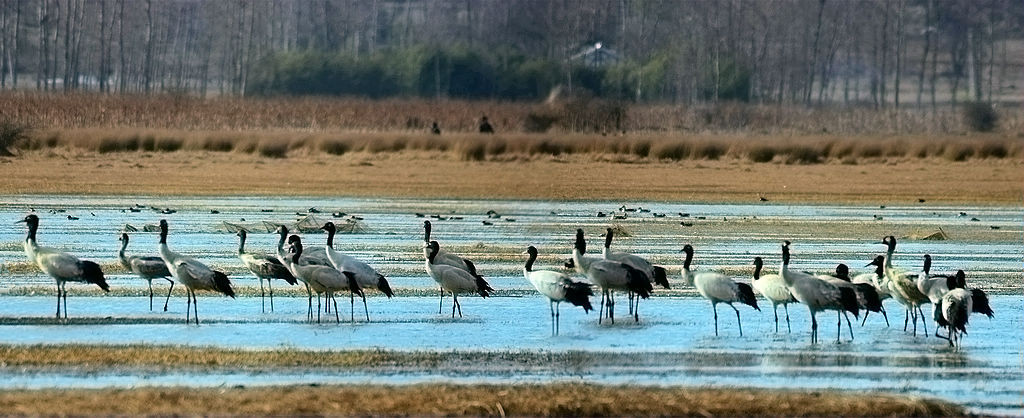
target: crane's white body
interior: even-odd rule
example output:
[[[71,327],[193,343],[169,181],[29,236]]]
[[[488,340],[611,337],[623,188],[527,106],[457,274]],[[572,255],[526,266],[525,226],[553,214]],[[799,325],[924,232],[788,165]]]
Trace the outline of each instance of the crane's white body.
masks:
[[[168,310],[169,299],[175,283],[171,278],[171,273],[167,267],[166,263],[158,256],[130,256],[126,255],[126,249],[129,243],[129,238],[127,234],[122,234],[121,239],[122,245],[118,253],[118,259],[125,268],[134,274],[147,281],[149,290],[150,308],[152,312],[153,306],[153,294],[152,281],[155,279],[162,279],[167,280],[170,284],[165,302],[164,311]]]
[[[793,297],[781,276],[777,274],[760,274],[763,265],[761,260],[758,256],[755,260],[755,272],[752,282],[752,287],[767,300],[772,303],[775,322],[775,332],[778,333],[778,322],[777,307],[780,305],[784,306],[788,332],[792,332],[788,312],[788,305],[796,300]]]

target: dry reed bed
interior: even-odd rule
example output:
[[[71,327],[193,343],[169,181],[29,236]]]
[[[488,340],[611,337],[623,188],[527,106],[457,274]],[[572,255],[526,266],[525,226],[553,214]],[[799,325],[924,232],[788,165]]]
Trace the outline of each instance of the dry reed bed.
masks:
[[[299,386],[211,388],[166,388],[47,390],[14,390],[0,392],[0,408],[5,414],[26,415],[129,415],[144,414],[168,415],[290,415],[399,416],[741,416],[962,416],[966,412],[962,408],[947,402],[891,395],[746,389],[700,389],[570,384],[487,385],[420,384],[400,386],[368,385]]]
[[[0,92],[0,107],[6,120],[38,128],[148,128],[202,130],[253,130],[278,129],[316,131],[335,130],[424,132],[434,120],[447,132],[474,132],[480,115],[488,115],[498,132],[522,132],[528,127],[530,114],[558,114],[559,106],[504,102],[408,99],[371,100],[367,99],[305,97],[295,98],[200,98],[182,95],[104,95],[91,93],[45,94],[30,92]],[[844,134],[961,133],[968,131],[961,111],[944,108],[936,112],[916,110],[880,110],[864,107],[828,107],[808,108],[799,106],[757,105],[727,103],[716,105],[629,105],[622,128],[629,132],[650,132],[794,134]],[[1014,135],[1024,131],[1024,109],[1004,107],[998,110],[1000,117],[998,132]],[[600,105],[584,105],[571,117],[604,118]],[[604,126],[608,121],[592,120],[586,126]]]
[[[413,151],[437,152],[467,161],[515,161],[537,156],[590,155],[605,160],[621,162],[737,159],[760,163],[773,161],[791,164],[810,164],[834,161],[851,164],[866,160],[889,158],[925,159],[938,158],[954,161],[1024,157],[1024,140],[1012,136],[995,134],[969,136],[953,135],[913,135],[891,136],[872,135],[849,137],[830,135],[778,136],[647,134],[612,136],[593,134],[503,134],[499,135],[453,134],[440,136],[415,133],[309,133],[289,131],[215,131],[119,128],[34,130],[20,148],[30,150],[65,147],[100,153],[196,151],[254,153],[270,158],[286,158],[289,154],[306,155],[322,153],[338,155],[354,152],[377,154]]]

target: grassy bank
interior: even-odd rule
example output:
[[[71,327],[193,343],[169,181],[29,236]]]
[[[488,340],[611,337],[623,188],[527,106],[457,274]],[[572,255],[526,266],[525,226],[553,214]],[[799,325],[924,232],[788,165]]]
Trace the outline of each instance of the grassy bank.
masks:
[[[422,385],[401,386],[362,385],[354,386],[290,386],[243,388],[154,388],[87,390],[17,390],[0,392],[0,409],[8,414],[49,415],[111,415],[134,414],[183,415],[350,415],[507,416],[706,416],[715,415],[738,416],[959,416],[965,413],[961,407],[945,402],[889,395],[742,389],[699,389],[589,385],[583,384],[507,385]]]
[[[317,97],[241,98],[224,97],[204,99],[183,95],[108,95],[84,93],[56,94],[0,91],[0,109],[4,109],[3,119],[37,128],[145,128],[199,130],[298,130],[313,132],[338,130],[372,132],[391,131],[426,132],[435,120],[444,132],[475,132],[480,115],[487,115],[499,134],[542,130],[545,121],[551,124],[551,132],[594,129],[609,125],[607,107],[599,103],[548,103],[406,99],[373,100]],[[962,109],[941,108],[935,112],[915,109],[876,109],[870,106],[814,107],[730,103],[697,105],[633,104],[622,102],[624,116],[618,125],[627,132],[684,133],[728,133],[805,135],[936,134],[959,134],[970,131]],[[1024,126],[1024,112],[1020,108],[1006,107],[998,110],[999,122],[995,132],[1016,135]]]
[[[193,130],[114,128],[85,128],[81,129],[46,129],[33,131],[18,147],[25,151],[71,149],[102,154],[132,154],[143,152],[162,154],[184,151],[245,154],[274,159],[310,155],[337,156],[351,153],[375,155],[389,155],[423,152],[455,160],[507,162],[566,156],[582,156],[598,161],[629,163],[730,160],[758,163],[813,164],[832,162],[853,165],[889,159],[934,160],[950,162],[978,160],[1021,159],[1024,155],[1024,140],[1013,135],[993,134],[966,136],[946,134],[936,135],[863,135],[857,136],[821,135],[659,134],[635,134],[616,136],[593,134],[449,134],[441,136],[418,133],[377,133],[331,132]]]

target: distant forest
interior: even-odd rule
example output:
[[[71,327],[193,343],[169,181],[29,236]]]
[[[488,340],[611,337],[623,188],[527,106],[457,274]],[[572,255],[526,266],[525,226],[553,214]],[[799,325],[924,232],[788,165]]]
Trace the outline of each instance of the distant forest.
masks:
[[[4,89],[247,96],[296,95],[542,100],[557,88],[566,93],[635,102],[688,103],[727,101],[813,105],[838,103],[877,107],[937,107],[966,101],[1020,103],[1024,63],[1024,0],[457,0],[1,0],[0,11],[0,86]]]

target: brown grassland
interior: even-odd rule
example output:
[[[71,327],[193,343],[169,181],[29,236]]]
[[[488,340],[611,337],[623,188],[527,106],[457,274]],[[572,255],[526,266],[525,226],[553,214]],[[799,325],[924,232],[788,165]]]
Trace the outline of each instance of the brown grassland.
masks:
[[[909,397],[873,394],[746,389],[716,389],[590,385],[578,383],[512,385],[454,385],[450,384],[297,386],[210,388],[149,388],[93,390],[0,390],[0,410],[7,414],[103,414],[266,415],[299,414],[338,415],[416,415],[613,416],[693,416],[698,415],[795,416],[952,416],[965,414],[962,408],[945,402]],[[51,367],[75,367],[82,371],[113,368],[222,368],[260,370],[288,367],[339,368],[339,374],[348,368],[417,366],[430,368],[446,362],[498,362],[522,364],[572,363],[583,360],[573,353],[413,353],[378,351],[360,351],[238,350],[207,348],[134,346],[7,346],[0,346],[0,354],[8,367],[30,368]]]
[[[946,402],[888,395],[746,389],[705,389],[623,386],[606,386],[569,383],[565,384],[487,385],[423,384],[397,386],[369,385],[292,386],[212,388],[149,388],[82,390],[17,390],[0,392],[0,410],[9,415],[261,415],[377,416],[757,416],[964,416],[964,409]]]
[[[460,101],[331,99],[327,98],[201,99],[185,96],[118,96],[87,94],[50,95],[29,93],[3,93],[0,99],[5,124],[30,128],[10,147],[18,156],[0,159],[0,193],[337,195],[342,196],[638,200],[743,202],[763,196],[777,202],[812,202],[877,203],[925,200],[948,203],[1020,203],[1024,174],[1024,111],[1001,109],[999,127],[989,134],[968,133],[964,120],[953,111],[876,110],[858,107],[809,109],[781,106],[727,104],[696,106],[636,105],[626,107],[621,131],[609,131],[606,123],[586,121],[608,119],[603,106]],[[570,129],[556,124],[546,132],[528,132],[532,114],[544,111],[564,119],[583,120]],[[500,133],[492,136],[470,133],[480,113],[490,115]],[[446,133],[438,136],[424,132],[431,121],[438,120]]]

